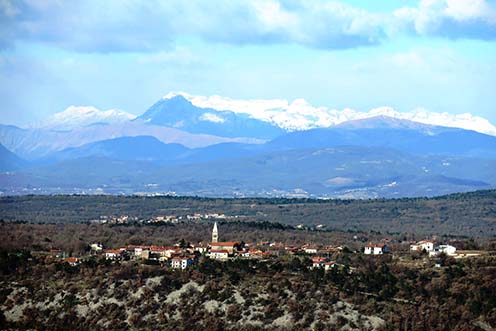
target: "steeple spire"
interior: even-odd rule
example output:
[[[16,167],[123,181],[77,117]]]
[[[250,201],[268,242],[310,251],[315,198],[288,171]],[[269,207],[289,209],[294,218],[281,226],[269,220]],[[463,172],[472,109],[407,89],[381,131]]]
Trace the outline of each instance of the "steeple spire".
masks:
[[[218,233],[217,222],[215,222],[214,225],[212,233],[212,242],[218,242]]]

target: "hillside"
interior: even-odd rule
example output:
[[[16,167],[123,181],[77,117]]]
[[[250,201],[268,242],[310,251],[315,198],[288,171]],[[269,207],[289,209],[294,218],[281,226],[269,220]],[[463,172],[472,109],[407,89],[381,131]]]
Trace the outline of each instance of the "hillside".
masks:
[[[19,157],[14,153],[9,150],[2,145],[0,143],[0,172],[16,170],[23,167],[27,165],[27,162]]]
[[[66,149],[59,152],[55,153],[48,157],[46,161],[56,162],[57,161],[69,160],[88,157],[104,157],[119,160],[142,161],[162,161],[174,159],[189,149],[179,144],[165,144],[154,137],[150,136],[137,136],[133,137],[123,137],[100,141],[84,145],[80,147]]]
[[[353,146],[362,146],[392,148],[407,153],[426,155],[443,155],[488,158],[496,158],[496,137],[479,133],[474,131],[428,125],[404,120],[400,120],[384,116],[370,118],[342,123],[335,127],[293,132],[274,139],[267,144],[270,148],[279,149],[326,148],[348,145]]]
[[[393,149],[376,147],[347,146],[313,149],[301,149],[266,152],[240,144],[222,144],[177,154],[157,151],[131,151],[119,154],[120,145],[113,144],[113,148],[100,149],[87,146],[66,152],[80,155],[80,158],[69,158],[56,163],[38,166],[10,174],[0,174],[0,186],[7,195],[34,193],[52,194],[57,193],[77,194],[92,192],[111,194],[134,194],[138,192],[159,193],[174,192],[179,195],[215,197],[295,197],[360,198],[433,196],[491,188],[496,185],[496,160],[443,156],[423,156],[404,153]],[[158,164],[146,158],[164,159],[172,157],[168,162]],[[173,145],[164,145],[157,142],[161,149],[169,149]],[[93,151],[91,155],[85,156],[88,150]],[[132,160],[125,155],[135,155]]]
[[[7,330],[49,329],[54,331],[71,330],[198,330],[215,331],[228,330],[251,331],[266,330],[281,331],[314,330],[367,330],[371,331],[400,330],[406,325],[412,330],[442,331],[447,330],[490,330],[496,323],[494,297],[496,293],[494,278],[495,259],[490,256],[466,260],[444,259],[442,267],[435,267],[434,262],[407,255],[365,256],[359,253],[344,252],[332,254],[336,265],[326,273],[322,268],[311,269],[311,259],[306,255],[277,257],[266,260],[235,259],[222,262],[202,256],[197,263],[184,270],[172,270],[169,266],[137,259],[111,262],[102,257],[92,256],[85,258],[81,264],[72,266],[58,258],[44,254],[10,250],[0,252],[0,310],[0,328]]]

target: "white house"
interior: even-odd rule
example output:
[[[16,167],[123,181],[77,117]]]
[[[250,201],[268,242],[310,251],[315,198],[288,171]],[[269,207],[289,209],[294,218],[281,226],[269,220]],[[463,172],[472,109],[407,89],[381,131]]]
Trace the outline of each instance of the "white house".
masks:
[[[108,260],[115,260],[120,259],[123,255],[125,251],[123,250],[106,250],[104,251],[105,255],[105,258]]]
[[[229,251],[225,250],[210,250],[209,254],[210,258],[215,259],[223,260],[227,260],[229,255]]]
[[[148,250],[149,252],[150,248],[151,247],[145,246],[135,246],[134,249],[134,255],[137,257],[141,257],[143,252],[143,251]]]
[[[364,254],[369,255],[380,255],[382,254],[390,251],[390,247],[385,244],[375,244],[369,243],[371,244],[366,245],[364,250]]]
[[[317,248],[315,247],[306,247],[303,249],[306,254],[316,254],[317,252]]]
[[[423,240],[421,241],[420,241],[415,244],[410,245],[410,250],[413,251],[423,251],[430,252],[434,250],[434,241],[430,240]]]
[[[440,246],[435,247],[433,251],[429,252],[429,256],[434,256],[444,253],[447,255],[452,256],[456,255],[456,249],[454,246],[448,245],[438,245]]]
[[[101,252],[103,249],[103,245],[99,243],[94,243],[90,245],[91,250],[95,252]]]
[[[180,247],[176,246],[150,246],[150,251],[155,254],[159,255],[162,259],[170,258],[174,255],[176,254],[180,254],[182,251]]]
[[[190,257],[175,257],[171,259],[171,267],[174,269],[179,269],[183,270],[185,269],[194,263],[194,258]]]
[[[193,250],[196,252],[198,252],[202,254],[206,252],[207,252],[208,248],[207,246],[199,245],[195,246],[194,245]]]
[[[325,271],[329,270],[334,267],[335,263],[331,261],[330,260],[330,259],[322,257],[317,257],[312,259],[312,269],[319,268],[324,268]]]

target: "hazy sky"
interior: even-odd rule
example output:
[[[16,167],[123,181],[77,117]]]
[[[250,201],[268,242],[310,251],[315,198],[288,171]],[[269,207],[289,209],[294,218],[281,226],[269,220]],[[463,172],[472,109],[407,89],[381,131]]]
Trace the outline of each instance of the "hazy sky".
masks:
[[[115,108],[139,115],[168,91],[185,91],[192,94],[207,95],[217,94],[234,98],[303,98],[314,105],[340,109],[348,107],[363,111],[380,106],[391,106],[402,112],[422,107],[434,112],[469,113],[485,117],[496,124],[496,1],[470,0],[378,1],[324,1],[320,0],[228,1],[156,1],[110,0],[100,1],[0,0],[0,95],[1,123],[21,125],[39,120],[72,105],[91,105],[101,109]]]

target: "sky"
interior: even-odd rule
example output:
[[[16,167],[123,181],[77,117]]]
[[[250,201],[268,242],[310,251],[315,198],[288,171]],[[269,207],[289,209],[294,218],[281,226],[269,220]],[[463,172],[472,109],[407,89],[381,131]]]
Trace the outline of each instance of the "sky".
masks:
[[[0,123],[24,126],[43,119],[70,106],[93,106],[99,109],[117,109],[139,115],[168,92],[181,91],[200,96],[219,95],[237,99],[304,99],[313,105],[338,109],[351,108],[361,112],[387,105],[402,113],[421,108],[434,112],[446,112],[454,114],[471,113],[496,123],[496,1],[475,0],[369,1],[279,0],[137,1],[133,0],[79,1],[43,0],[0,0]]]

